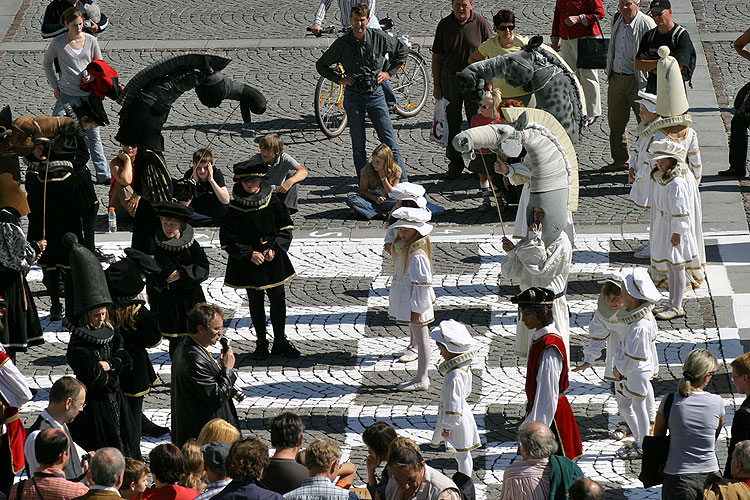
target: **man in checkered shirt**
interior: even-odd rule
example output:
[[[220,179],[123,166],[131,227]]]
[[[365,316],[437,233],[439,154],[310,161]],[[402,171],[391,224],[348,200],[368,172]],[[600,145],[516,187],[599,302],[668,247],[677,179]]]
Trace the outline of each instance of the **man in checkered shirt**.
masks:
[[[284,499],[289,500],[358,500],[357,495],[349,490],[336,486],[332,483],[338,475],[339,463],[341,456],[340,446],[328,439],[317,439],[306,448],[304,461],[310,476],[304,480],[301,486],[285,494]]]

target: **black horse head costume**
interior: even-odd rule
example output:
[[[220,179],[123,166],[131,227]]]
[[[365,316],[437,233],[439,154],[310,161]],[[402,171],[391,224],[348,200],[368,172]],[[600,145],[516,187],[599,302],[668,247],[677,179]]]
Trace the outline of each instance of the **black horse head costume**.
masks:
[[[252,114],[262,114],[266,110],[266,99],[258,90],[246,84],[239,83],[220,73],[232,60],[219,56],[206,54],[190,53],[170,57],[154,63],[142,70],[131,79],[118,99],[122,107],[120,112],[119,129],[115,139],[127,145],[141,145],[156,151],[163,151],[163,139],[161,132],[174,102],[186,91],[194,89],[200,101],[209,108],[217,107],[226,99],[239,101],[242,118],[245,123],[250,123]]]

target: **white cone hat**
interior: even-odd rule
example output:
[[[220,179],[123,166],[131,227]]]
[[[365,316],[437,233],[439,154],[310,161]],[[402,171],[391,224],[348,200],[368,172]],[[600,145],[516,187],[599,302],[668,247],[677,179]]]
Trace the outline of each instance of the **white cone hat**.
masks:
[[[689,108],[685,87],[679,65],[676,59],[670,55],[670,49],[666,46],[661,46],[658,50],[660,59],[657,65],[657,88],[656,113],[662,117],[673,117],[685,114]]]

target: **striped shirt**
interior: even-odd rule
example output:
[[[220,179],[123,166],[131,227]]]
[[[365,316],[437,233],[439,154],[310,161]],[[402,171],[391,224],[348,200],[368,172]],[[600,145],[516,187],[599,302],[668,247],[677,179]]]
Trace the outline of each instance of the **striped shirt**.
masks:
[[[55,468],[40,468],[35,473],[33,478],[24,482],[21,498],[23,500],[43,500],[62,500],[70,500],[84,495],[89,491],[88,487],[81,483],[66,480],[62,470]],[[19,500],[18,492],[19,482],[13,486],[9,496],[9,500]]]
[[[547,500],[549,495],[550,487],[550,470],[548,458],[538,459],[531,458],[526,460],[521,460],[513,463],[505,469],[504,473],[500,500]]]

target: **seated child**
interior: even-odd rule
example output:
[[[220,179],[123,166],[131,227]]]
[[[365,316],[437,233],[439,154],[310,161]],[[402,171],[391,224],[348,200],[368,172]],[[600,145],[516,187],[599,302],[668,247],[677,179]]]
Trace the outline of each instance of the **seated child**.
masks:
[[[378,219],[387,220],[388,214],[394,207],[395,201],[389,197],[392,188],[398,185],[401,175],[401,169],[396,162],[391,148],[384,144],[379,144],[372,153],[371,160],[360,172],[359,187],[358,192],[347,197],[347,205],[366,220]]]
[[[278,134],[268,134],[261,139],[259,144],[260,152],[249,159],[254,161],[260,158],[268,165],[268,172],[265,178],[279,198],[287,208],[290,216],[298,212],[299,182],[308,177],[308,171],[290,155],[283,151],[284,142]]]
[[[195,194],[188,205],[195,211],[189,221],[193,227],[205,227],[218,226],[227,209],[229,201],[229,194],[226,187],[223,174],[220,169],[214,166],[214,159],[210,149],[198,149],[193,154],[192,167],[184,173],[183,178],[190,181],[195,187]]]
[[[139,197],[133,190],[132,184],[135,160],[137,153],[137,147],[128,145],[123,143],[120,150],[115,158],[110,161],[110,170],[112,174],[111,184],[109,194],[109,207],[114,207],[118,222],[129,222],[134,219]]]
[[[132,495],[138,493],[143,493],[146,489],[148,485],[147,481],[149,470],[146,465],[142,462],[126,456],[125,461],[126,464],[122,484],[119,491],[121,497],[126,500],[129,500]]]

